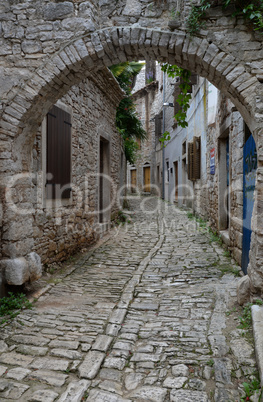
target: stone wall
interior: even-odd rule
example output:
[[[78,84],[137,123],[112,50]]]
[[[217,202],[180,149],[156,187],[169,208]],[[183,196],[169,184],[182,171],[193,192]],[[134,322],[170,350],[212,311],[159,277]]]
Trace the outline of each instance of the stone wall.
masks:
[[[217,110],[217,118],[215,124],[208,127],[207,160],[207,174],[208,180],[207,193],[208,197],[207,210],[207,216],[213,229],[220,233],[224,242],[229,246],[237,262],[241,265],[242,251],[243,211],[243,150],[245,138],[244,121],[233,105],[227,98],[220,94],[219,96]],[[229,198],[228,214],[226,210],[227,206],[225,173],[224,171],[226,164],[224,151],[227,138],[229,139]],[[210,151],[215,147],[215,175],[210,174]]]
[[[35,140],[31,152],[30,194],[27,186],[23,195],[22,191],[24,180],[28,180],[28,176],[18,178],[11,190],[11,200],[13,204],[3,218],[3,235],[1,247],[2,266],[5,270],[7,261],[13,261],[18,257],[27,257],[29,250],[40,256],[42,264],[46,264],[66,259],[73,253],[99,238],[103,228],[98,219],[99,157],[100,137],[109,141],[110,151],[111,205],[109,215],[120,209],[118,194],[120,183],[123,179],[124,161],[121,138],[115,127],[115,120],[116,108],[123,95],[121,90],[109,71],[105,69],[95,76],[87,79],[77,86],[73,86],[64,97],[58,101],[57,105],[71,114],[72,124],[72,197],[68,200],[46,200],[45,187],[46,136],[46,120],[45,118],[36,134],[30,133]],[[8,282],[23,282],[23,278],[17,279],[13,277]],[[30,279],[24,267],[24,278]]]

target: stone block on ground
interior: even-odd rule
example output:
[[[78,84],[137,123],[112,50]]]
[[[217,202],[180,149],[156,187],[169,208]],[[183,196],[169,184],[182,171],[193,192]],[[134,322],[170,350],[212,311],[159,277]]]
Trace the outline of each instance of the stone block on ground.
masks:
[[[17,368],[10,369],[6,375],[6,378],[10,378],[19,381],[23,380],[31,371],[27,369],[19,367],[15,367]]]
[[[1,266],[4,272],[6,282],[10,285],[14,285],[18,286],[23,284],[29,280],[30,275],[28,263],[25,258],[21,257],[19,258],[12,259],[6,260],[2,260],[1,262]]]
[[[182,364],[180,364],[178,365],[172,366],[172,372],[173,376],[177,377],[181,376],[186,377],[184,376],[188,376],[189,372],[189,368],[186,365]]]
[[[250,276],[246,275],[244,277],[239,280],[237,287],[237,298],[239,305],[242,305],[250,301],[250,286],[251,282],[249,277]]]
[[[106,352],[108,349],[113,339],[112,337],[105,335],[98,335],[95,342],[92,346],[92,350],[98,350],[96,351]]]
[[[173,402],[209,402],[206,392],[197,391],[187,390],[172,390],[170,396],[170,400]]]
[[[8,400],[21,400],[22,395],[29,389],[29,386],[24,384],[3,380],[0,380],[0,390],[2,391],[1,396],[1,400],[5,400],[5,398]]]
[[[133,402],[129,399],[125,399],[115,394],[100,390],[96,389],[92,389],[94,390],[91,390],[88,397],[87,402]]]
[[[151,386],[144,386],[132,392],[127,396],[133,399],[131,400],[158,402],[163,402],[165,399],[168,391],[165,389],[159,387]]]
[[[31,379],[40,381],[41,382],[49,384],[49,385],[59,387],[63,386],[68,376],[63,374],[54,372],[55,371],[43,370],[35,370],[37,371],[32,371],[28,377],[29,381]]]
[[[35,391],[31,397],[29,397],[28,401],[31,402],[52,402],[58,397],[58,393],[55,392],[51,390],[45,389],[41,390],[39,390]]]
[[[91,382],[86,380],[81,380],[79,381],[72,382],[68,385],[67,389],[61,396],[58,400],[58,402],[80,402],[82,399]]]
[[[43,369],[59,371],[64,371],[68,369],[69,363],[67,360],[57,359],[50,357],[42,357],[35,359],[29,366],[35,369]]]
[[[83,362],[79,367],[78,370],[79,372],[79,376],[82,378],[93,379],[97,374],[105,357],[105,353],[104,353],[97,351],[89,351],[86,357]]]
[[[177,389],[182,388],[188,379],[188,377],[178,377],[174,378],[170,377],[167,377],[164,382],[163,385],[163,386],[168,388]]]

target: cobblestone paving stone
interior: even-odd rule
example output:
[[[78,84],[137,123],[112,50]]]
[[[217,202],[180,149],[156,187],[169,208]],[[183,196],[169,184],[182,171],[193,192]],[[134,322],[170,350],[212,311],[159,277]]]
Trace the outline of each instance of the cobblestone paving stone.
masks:
[[[236,305],[236,287],[238,278],[228,273],[222,276],[219,266],[229,265],[229,258],[224,255],[224,250],[215,243],[211,243],[207,235],[196,228],[196,223],[188,220],[186,213],[173,206],[150,197],[142,199],[135,196],[131,203],[135,213],[131,212],[133,223],[124,227],[113,229],[110,238],[105,243],[77,259],[66,274],[57,277],[56,283],[37,300],[33,309],[24,311],[10,324],[3,327],[0,334],[0,401],[44,401],[76,402],[81,400],[101,402],[152,401],[203,402],[240,401],[243,391],[238,384],[257,369],[253,347],[242,335],[242,330],[237,329],[237,313],[228,314]],[[146,213],[140,210],[141,205],[152,212],[159,203],[158,213]]]

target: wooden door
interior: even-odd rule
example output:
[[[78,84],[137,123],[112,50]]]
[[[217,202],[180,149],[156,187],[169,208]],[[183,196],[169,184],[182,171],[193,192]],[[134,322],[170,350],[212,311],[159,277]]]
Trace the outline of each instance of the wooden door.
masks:
[[[146,192],[150,192],[151,190],[151,174],[150,167],[144,167],[144,191]]]
[[[137,177],[137,173],[136,169],[132,170],[131,171],[131,190],[133,193],[136,192],[136,187]]]

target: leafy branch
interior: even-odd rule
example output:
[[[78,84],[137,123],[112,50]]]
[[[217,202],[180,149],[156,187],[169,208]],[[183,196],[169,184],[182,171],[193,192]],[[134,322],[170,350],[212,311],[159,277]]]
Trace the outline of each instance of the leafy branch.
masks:
[[[135,104],[131,96],[132,88],[134,84],[136,75],[139,73],[144,65],[144,63],[134,62],[124,62],[110,67],[111,71],[118,81],[121,88],[125,91],[126,97],[122,99],[117,109],[116,116],[116,126],[124,141],[124,148],[126,159],[132,164],[134,164],[136,160],[136,154],[139,147],[136,139],[144,140],[147,134],[143,127],[142,123],[137,114]]]
[[[179,104],[180,108],[178,112],[174,117],[177,121],[178,125],[184,128],[188,126],[188,124],[186,120],[187,116],[187,111],[190,106],[191,94],[189,94],[191,87],[190,83],[191,73],[190,71],[179,67],[176,65],[171,65],[167,63],[162,65],[161,69],[170,77],[173,78],[178,77],[180,80],[179,89],[180,87],[180,93],[175,101]]]
[[[186,23],[188,32],[189,32],[191,36],[192,36],[201,29],[205,27],[205,22],[201,19],[205,17],[206,11],[208,9],[211,7],[211,2],[208,0],[201,0],[200,4],[198,5],[192,6],[191,11],[189,15]]]
[[[263,30],[263,4],[262,0],[255,0],[248,4],[242,0],[222,0],[222,8],[225,9],[232,5],[235,7],[235,11],[232,16],[235,16],[242,13],[246,19],[252,23],[255,31]],[[192,6],[191,10],[186,23],[188,32],[192,36],[201,29],[205,26],[205,22],[201,20],[205,17],[207,9],[211,7],[213,3],[213,0],[201,0],[200,4]]]
[[[171,136],[169,132],[167,131],[165,131],[162,135],[162,136],[159,140],[161,143],[161,148],[166,147],[165,142],[170,140],[171,138]]]
[[[177,121],[178,125],[184,128],[188,126],[188,124],[186,120],[187,116],[187,111],[190,106],[191,94],[189,93],[191,88],[190,81],[191,76],[191,72],[176,65],[171,65],[167,63],[162,65],[161,70],[165,72],[169,76],[167,77],[173,78],[178,77],[180,80],[179,89],[180,87],[180,93],[175,101],[179,104],[180,108],[178,112],[176,113],[174,117]],[[170,133],[167,131],[165,131],[162,136],[159,140],[162,144],[162,148],[165,147],[165,142],[171,139]]]

